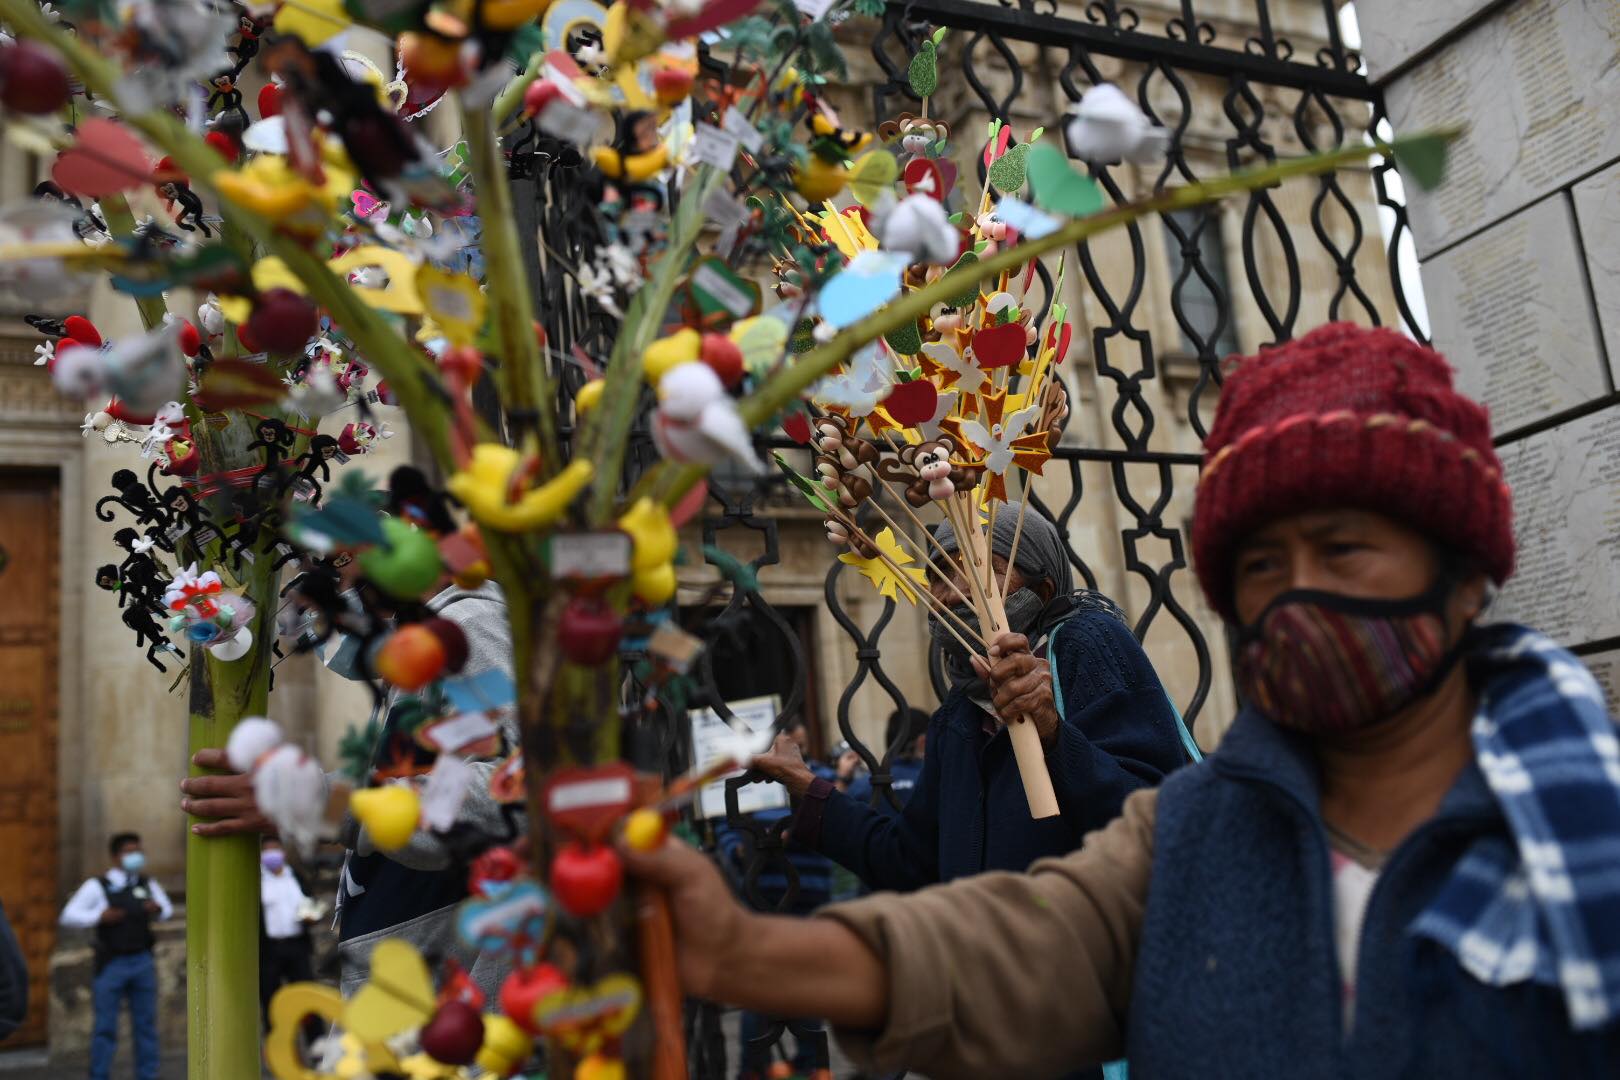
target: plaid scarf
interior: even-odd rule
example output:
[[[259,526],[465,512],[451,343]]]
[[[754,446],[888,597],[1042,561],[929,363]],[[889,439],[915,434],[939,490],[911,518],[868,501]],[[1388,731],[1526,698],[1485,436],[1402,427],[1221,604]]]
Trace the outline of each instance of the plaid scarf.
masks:
[[[1577,659],[1540,633],[1518,626],[1500,625],[1479,630],[1480,645],[1468,658],[1482,677],[1479,707],[1471,728],[1478,764],[1508,823],[1510,837],[1482,837],[1467,851],[1428,909],[1413,923],[1412,932],[1442,944],[1472,976],[1493,987],[1529,981],[1561,989],[1573,1028],[1590,1031],[1620,1018],[1620,740],[1596,681]]]

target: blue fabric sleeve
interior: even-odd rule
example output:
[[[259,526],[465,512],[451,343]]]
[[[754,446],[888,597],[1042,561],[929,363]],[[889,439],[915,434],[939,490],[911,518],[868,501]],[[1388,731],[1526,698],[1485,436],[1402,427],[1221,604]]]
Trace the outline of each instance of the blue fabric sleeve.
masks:
[[[940,746],[937,717],[930,730],[922,772],[903,811],[885,813],[835,790],[828,794],[818,836],[807,838],[814,848],[849,870],[874,890],[910,891],[938,882],[939,790],[940,769],[936,747]]]
[[[1055,701],[1061,721],[1055,743],[1046,755],[1062,814],[1078,835],[1097,829],[1117,817],[1125,798],[1134,790],[1157,785],[1166,774],[1188,761],[1175,712],[1150,662],[1129,628],[1109,614],[1085,611],[1064,622],[1053,634],[1049,651]]]

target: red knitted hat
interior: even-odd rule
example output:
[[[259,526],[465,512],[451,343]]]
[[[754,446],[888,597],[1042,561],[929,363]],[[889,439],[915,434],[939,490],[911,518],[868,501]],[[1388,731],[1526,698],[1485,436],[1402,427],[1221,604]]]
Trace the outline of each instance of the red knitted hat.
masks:
[[[1394,331],[1333,322],[1299,339],[1239,360],[1224,382],[1214,424],[1205,441],[1206,460],[1198,486],[1192,541],[1197,574],[1212,605],[1230,620],[1234,546],[1252,531],[1277,518],[1315,509],[1349,506],[1376,511],[1403,522],[1452,549],[1474,556],[1498,585],[1512,573],[1514,558],[1511,495],[1492,444],[1487,410],[1453,390],[1451,368],[1439,354]]]

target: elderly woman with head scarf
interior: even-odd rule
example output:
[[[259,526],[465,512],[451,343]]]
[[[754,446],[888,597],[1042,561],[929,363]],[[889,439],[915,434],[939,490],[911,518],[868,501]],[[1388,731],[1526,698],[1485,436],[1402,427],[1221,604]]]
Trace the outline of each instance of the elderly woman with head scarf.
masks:
[[[801,801],[791,838],[832,858],[876,889],[909,890],[989,870],[1023,870],[1037,859],[1077,849],[1084,834],[1112,820],[1131,791],[1152,786],[1187,759],[1179,721],[1156,675],[1116,605],[1096,591],[1075,589],[1064,546],[1055,526],[1038,513],[1025,513],[1022,535],[1013,551],[1020,505],[1010,502],[997,516],[990,544],[995,571],[1006,576],[1008,631],[991,643],[989,661],[973,656],[933,618],[930,631],[943,648],[951,689],[929,724],[922,771],[901,814],[886,814],[815,777],[790,740],[779,739],[771,752],[753,759],[756,770],[783,783]],[[1010,717],[1036,724],[1062,812],[1043,821],[1032,818],[1005,726]],[[972,608],[961,602],[969,583],[930,580],[931,592],[973,626]],[[947,525],[936,533],[943,548],[955,553],[956,539]]]

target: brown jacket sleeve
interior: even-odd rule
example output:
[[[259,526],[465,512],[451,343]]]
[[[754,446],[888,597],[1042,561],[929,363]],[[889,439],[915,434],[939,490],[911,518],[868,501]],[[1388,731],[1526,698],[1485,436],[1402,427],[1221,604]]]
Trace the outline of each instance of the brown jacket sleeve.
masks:
[[[1150,876],[1156,790],[1140,790],[1126,798],[1120,819],[1085,838],[1083,849],[1067,856],[1039,861],[1026,873],[990,873],[905,896],[882,894],[825,909],[820,916],[837,919],[858,934],[883,961],[889,976],[889,1011],[886,1029],[876,1032],[837,1031],[840,1044],[866,1071],[880,1073],[909,1068],[937,1080],[993,1076],[1048,1077],[1121,1057],[1134,962]]]

